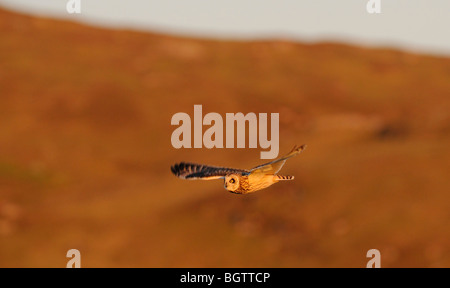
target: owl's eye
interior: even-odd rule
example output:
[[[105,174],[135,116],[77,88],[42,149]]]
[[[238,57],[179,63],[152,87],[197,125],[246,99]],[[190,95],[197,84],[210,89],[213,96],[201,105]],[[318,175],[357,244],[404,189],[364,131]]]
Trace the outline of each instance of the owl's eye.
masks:
[[[235,183],[235,179],[233,177],[230,181],[230,183],[234,184]]]

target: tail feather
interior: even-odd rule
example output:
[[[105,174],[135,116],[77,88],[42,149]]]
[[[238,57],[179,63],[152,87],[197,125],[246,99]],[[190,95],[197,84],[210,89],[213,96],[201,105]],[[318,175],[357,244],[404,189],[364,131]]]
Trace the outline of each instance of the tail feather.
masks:
[[[294,180],[294,176],[277,175],[276,175],[275,176],[278,181],[290,180]]]

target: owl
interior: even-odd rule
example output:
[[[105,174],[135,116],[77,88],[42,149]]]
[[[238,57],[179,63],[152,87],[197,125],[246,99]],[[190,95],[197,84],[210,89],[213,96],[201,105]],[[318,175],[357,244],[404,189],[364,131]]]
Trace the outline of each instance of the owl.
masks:
[[[172,173],[176,176],[182,179],[193,180],[201,180],[224,179],[224,188],[231,193],[240,194],[248,194],[268,187],[280,181],[293,180],[294,176],[285,176],[277,174],[286,162],[286,160],[302,152],[306,148],[306,144],[301,146],[295,146],[288,154],[273,161],[253,168],[249,170],[227,168],[182,162],[174,165],[171,168]]]

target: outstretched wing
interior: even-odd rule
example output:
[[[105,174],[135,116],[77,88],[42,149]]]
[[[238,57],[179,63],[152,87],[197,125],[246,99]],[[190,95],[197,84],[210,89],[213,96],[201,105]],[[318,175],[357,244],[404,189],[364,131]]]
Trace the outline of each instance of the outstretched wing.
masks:
[[[251,169],[250,171],[251,175],[256,175],[261,173],[261,175],[266,174],[274,174],[278,173],[281,168],[282,168],[286,161],[288,159],[295,156],[303,151],[306,147],[306,145],[301,145],[303,146],[294,146],[294,147],[291,152],[290,152],[284,156],[277,159],[271,162],[260,165]]]
[[[250,171],[245,170],[229,168],[209,166],[205,165],[189,163],[181,162],[171,167],[171,170],[174,175],[182,179],[195,180],[210,180],[223,178],[229,174],[246,174]]]

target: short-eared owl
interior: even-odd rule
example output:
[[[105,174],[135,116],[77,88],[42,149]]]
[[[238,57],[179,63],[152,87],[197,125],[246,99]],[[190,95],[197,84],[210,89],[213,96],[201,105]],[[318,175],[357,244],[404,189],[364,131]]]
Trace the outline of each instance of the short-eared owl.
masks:
[[[297,155],[305,149],[306,145],[299,146],[301,147],[295,146],[290,153],[273,161],[256,167],[249,170],[237,169],[211,166],[182,162],[171,167],[171,170],[173,174],[182,179],[194,180],[198,179],[203,180],[224,179],[224,188],[230,192],[238,194],[245,194],[266,188],[277,182],[285,180],[293,180],[294,176],[288,176],[276,175],[285,163],[287,159]]]

